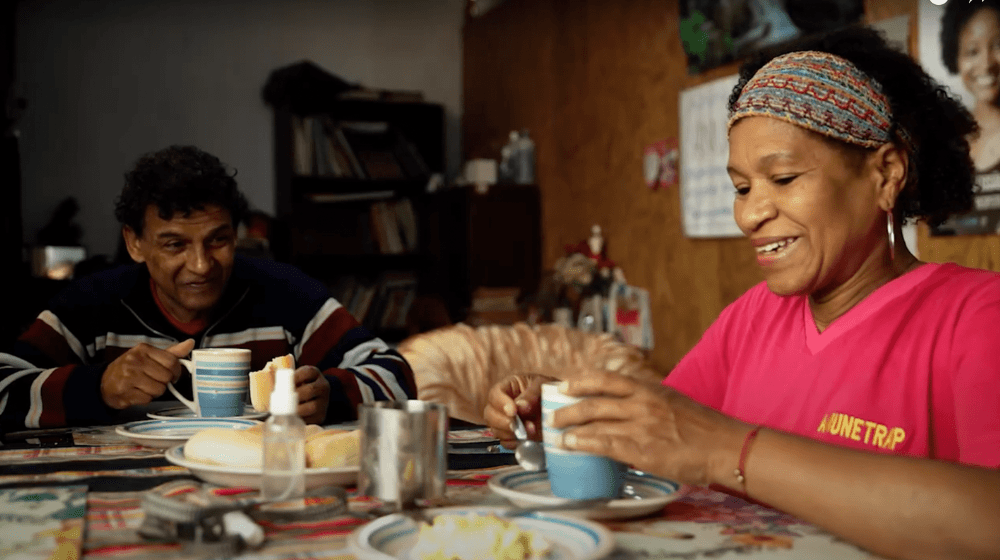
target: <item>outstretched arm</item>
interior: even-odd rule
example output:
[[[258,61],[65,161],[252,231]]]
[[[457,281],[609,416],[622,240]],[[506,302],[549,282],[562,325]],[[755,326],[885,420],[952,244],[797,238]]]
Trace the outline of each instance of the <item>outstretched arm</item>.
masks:
[[[875,552],[898,558],[1000,558],[1000,470],[972,467],[932,460],[876,454],[832,446],[802,437],[765,429],[752,441],[745,465],[745,491],[750,497],[797,516]],[[610,456],[648,472],[687,483],[703,485],[718,484],[743,491],[735,475],[743,442],[752,427],[697,403],[674,390],[657,384],[637,382],[614,374],[598,372],[567,382],[568,394],[594,397],[552,415],[555,427],[575,426],[565,432],[563,444],[567,448]]]

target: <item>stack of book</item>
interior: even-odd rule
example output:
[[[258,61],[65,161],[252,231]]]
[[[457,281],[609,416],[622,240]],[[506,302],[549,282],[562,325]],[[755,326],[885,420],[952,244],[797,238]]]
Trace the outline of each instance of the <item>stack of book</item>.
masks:
[[[374,332],[405,328],[407,316],[417,295],[417,280],[414,274],[409,272],[386,272],[373,281],[368,281],[356,276],[343,277],[331,289],[331,294],[354,316],[356,320]]]
[[[416,146],[387,122],[378,121],[370,122],[336,121],[326,115],[315,116],[293,117],[293,133],[294,171],[296,175],[378,180],[427,179],[431,172]]]
[[[513,287],[479,287],[473,291],[471,306],[466,322],[473,326],[488,324],[512,324],[526,319],[526,315],[521,309],[518,303],[520,292],[519,288]]]
[[[381,254],[397,254],[412,253],[416,251],[418,246],[418,229],[415,214],[410,200],[405,198],[395,200],[372,202],[370,209],[370,219],[373,235]]]

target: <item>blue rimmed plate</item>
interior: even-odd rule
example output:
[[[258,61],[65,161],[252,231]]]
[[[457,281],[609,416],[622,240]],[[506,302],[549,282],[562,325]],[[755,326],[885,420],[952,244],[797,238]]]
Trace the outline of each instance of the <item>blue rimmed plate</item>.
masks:
[[[125,437],[141,445],[158,448],[168,448],[183,443],[198,431],[209,428],[243,429],[260,423],[259,421],[244,419],[212,419],[192,418],[190,419],[153,420],[131,422],[116,427],[116,433]]]
[[[552,549],[544,559],[549,560],[594,560],[606,557],[615,547],[614,537],[608,529],[594,522],[565,515],[537,512],[509,519],[521,530],[537,532],[546,541],[552,545]],[[410,552],[418,539],[419,523],[404,514],[391,514],[379,518],[355,530],[348,539],[349,549],[359,558],[365,560],[420,560],[411,557]],[[428,517],[442,513],[457,514],[502,514],[503,507],[450,507],[427,510]],[[466,535],[455,535],[456,539],[473,539],[470,543],[475,543],[476,534],[470,533]]]
[[[192,410],[185,406],[179,406],[146,413],[149,418],[162,420],[183,419],[195,419],[197,418]],[[259,412],[254,409],[252,405],[246,404],[244,408],[244,412],[241,416],[228,417],[224,419],[265,419],[269,414],[268,412]]]
[[[631,469],[626,475],[624,493],[627,497],[610,501],[606,504],[594,508],[565,510],[564,514],[594,519],[616,519],[642,516],[658,511],[681,495],[681,484]],[[494,475],[487,483],[491,490],[521,507],[566,503],[572,500],[553,496],[547,471],[526,471],[519,469]]]

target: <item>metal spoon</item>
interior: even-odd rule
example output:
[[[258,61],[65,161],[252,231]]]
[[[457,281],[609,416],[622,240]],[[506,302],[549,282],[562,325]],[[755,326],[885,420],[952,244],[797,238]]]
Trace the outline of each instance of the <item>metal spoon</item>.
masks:
[[[519,416],[515,416],[515,420],[514,433],[519,442],[515,450],[515,458],[520,466],[528,471],[536,471],[545,469],[545,457],[543,445],[539,442],[528,439],[527,432],[522,420]]]

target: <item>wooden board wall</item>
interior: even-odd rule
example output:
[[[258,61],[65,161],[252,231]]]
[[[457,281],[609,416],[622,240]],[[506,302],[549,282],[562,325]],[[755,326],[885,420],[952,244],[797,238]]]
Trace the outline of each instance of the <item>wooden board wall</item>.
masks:
[[[537,177],[542,193],[543,265],[550,267],[569,244],[585,239],[592,223],[603,226],[609,257],[621,265],[630,283],[650,290],[655,335],[654,364],[667,371],[696,343],[723,308],[761,279],[748,244],[742,239],[694,240],[682,235],[678,190],[652,191],[643,184],[641,161],[644,147],[657,140],[679,136],[678,106],[680,90],[736,72],[735,64],[689,77],[678,32],[679,12],[676,2],[657,0],[508,0],[484,16],[467,19],[464,30],[464,79],[463,149],[465,158],[497,158],[509,130],[527,128],[537,142]],[[1000,240],[995,236],[930,239],[923,230],[918,247],[924,259],[996,268],[1000,265]],[[911,14],[911,52],[915,52],[917,0],[865,0],[869,22],[904,14]]]

